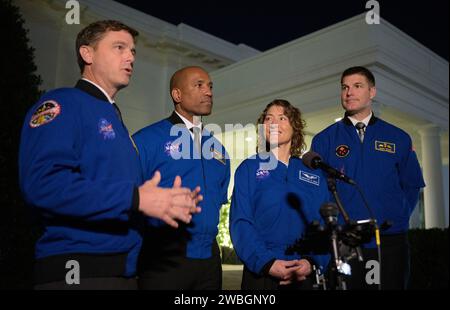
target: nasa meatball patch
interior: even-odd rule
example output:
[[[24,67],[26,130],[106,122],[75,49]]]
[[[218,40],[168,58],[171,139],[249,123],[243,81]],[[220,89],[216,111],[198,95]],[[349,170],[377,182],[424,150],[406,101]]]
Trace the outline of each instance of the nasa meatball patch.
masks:
[[[115,139],[116,135],[116,134],[111,123],[107,120],[103,118],[101,118],[98,123],[98,132],[103,138],[103,140],[111,140]]]
[[[164,152],[166,155],[171,157],[175,159],[179,159],[181,156],[181,142],[180,142],[176,140],[174,141],[169,141],[164,144]]]
[[[269,177],[270,176],[270,172],[269,170],[259,169],[256,172],[256,179],[259,180],[263,180]]]
[[[55,101],[51,100],[48,100],[41,104],[36,110],[33,114],[29,123],[30,127],[35,128],[46,124],[50,122],[56,118],[61,112],[61,108],[59,104]]]

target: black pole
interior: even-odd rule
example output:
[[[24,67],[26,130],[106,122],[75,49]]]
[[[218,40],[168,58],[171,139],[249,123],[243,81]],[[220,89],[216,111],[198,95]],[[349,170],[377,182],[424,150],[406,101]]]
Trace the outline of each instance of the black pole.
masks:
[[[335,178],[331,177],[328,177],[327,180],[328,188],[329,190],[332,194],[334,198],[339,209],[339,211],[342,215],[346,224],[350,224],[350,219],[347,213],[344,208],[342,203],[337,192],[336,186],[336,182]]]
[[[330,290],[346,290],[346,284],[345,279],[341,273],[340,269],[343,263],[341,260],[341,255],[339,245],[339,232],[342,230],[338,223],[337,217],[339,212],[336,204],[332,203],[327,203],[322,205],[320,209],[320,213],[325,222],[327,227],[326,229],[329,233],[329,238],[331,245],[332,259],[330,268],[329,281],[328,279],[329,285],[328,286]]]

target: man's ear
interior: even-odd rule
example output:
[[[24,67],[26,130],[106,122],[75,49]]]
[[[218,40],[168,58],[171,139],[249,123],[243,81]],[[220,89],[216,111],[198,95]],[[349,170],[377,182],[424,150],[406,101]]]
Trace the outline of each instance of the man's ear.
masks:
[[[93,51],[92,47],[85,45],[81,46],[80,45],[79,52],[82,58],[86,64],[92,64],[93,60]]]
[[[173,88],[171,91],[171,95],[174,102],[179,103],[181,102],[181,90],[178,88]]]
[[[370,99],[372,100],[376,95],[376,87],[374,86],[370,88]]]

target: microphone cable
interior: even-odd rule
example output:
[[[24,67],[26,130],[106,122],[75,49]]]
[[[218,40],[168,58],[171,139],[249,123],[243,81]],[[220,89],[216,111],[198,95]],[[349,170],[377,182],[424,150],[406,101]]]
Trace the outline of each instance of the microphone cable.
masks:
[[[381,277],[381,273],[382,265],[381,258],[382,260],[381,251],[381,245],[380,230],[376,219],[373,212],[369,206],[369,205],[361,189],[357,183],[354,184],[354,185],[359,193],[367,210],[368,210],[370,218],[374,221],[375,227],[375,239],[377,248],[378,260],[378,267],[379,277],[378,290],[381,290],[381,282],[382,284]]]

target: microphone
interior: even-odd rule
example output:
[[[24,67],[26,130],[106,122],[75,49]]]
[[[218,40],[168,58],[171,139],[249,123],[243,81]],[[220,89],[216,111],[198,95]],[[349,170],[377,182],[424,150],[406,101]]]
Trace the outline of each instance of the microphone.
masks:
[[[337,217],[339,213],[337,205],[333,203],[329,202],[327,203],[326,203],[321,206],[319,211],[321,216],[325,221],[328,225],[336,225],[338,221]]]
[[[322,170],[328,174],[328,176],[338,179],[352,185],[357,185],[355,184],[357,183],[347,176],[336,169],[323,162],[321,156],[317,153],[310,151],[306,153],[305,153],[302,158],[303,163],[309,168],[312,169],[318,169],[318,168]]]

